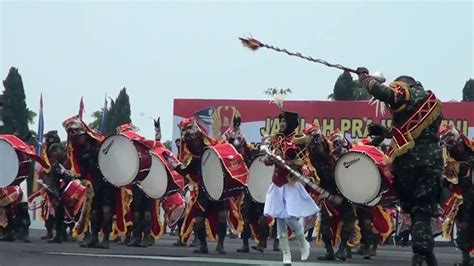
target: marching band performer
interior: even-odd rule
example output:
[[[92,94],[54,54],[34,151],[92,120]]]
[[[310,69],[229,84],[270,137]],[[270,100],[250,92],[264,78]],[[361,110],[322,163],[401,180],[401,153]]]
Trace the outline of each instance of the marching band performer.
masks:
[[[181,121],[179,125],[182,138],[180,144],[179,160],[185,164],[175,165],[175,170],[183,176],[187,177],[189,181],[198,186],[198,191],[193,196],[192,202],[186,213],[181,230],[181,242],[186,244],[195,225],[196,235],[200,242],[200,246],[192,252],[196,253],[207,254],[208,250],[206,235],[206,220],[209,224],[209,236],[214,239],[217,234],[218,244],[215,250],[220,254],[225,254],[224,245],[224,241],[227,231],[227,207],[225,201],[211,201],[206,195],[203,187],[200,167],[201,163],[201,155],[206,147],[217,144],[218,141],[208,136],[204,129],[199,126],[194,118],[189,118]]]
[[[153,211],[156,211],[156,205],[159,209],[159,203],[156,202],[157,200],[147,197],[143,190],[136,184],[131,184],[121,188],[116,192],[121,194],[117,195],[116,210],[115,208],[116,221],[121,224],[120,228],[126,229],[131,223],[132,225],[131,239],[126,244],[131,247],[147,247],[152,245],[152,238],[155,238],[152,234],[152,225],[159,227],[160,234],[159,232],[158,238],[162,233],[164,228],[159,220],[159,216],[153,215]],[[117,126],[117,133],[124,133],[128,131],[132,131],[132,135],[137,130],[133,124],[130,123]],[[144,143],[147,141],[143,138],[141,142]],[[131,215],[127,213],[131,211]]]
[[[250,251],[249,246],[249,238],[253,235],[258,242],[257,246],[252,246],[252,248],[262,253],[266,247],[269,234],[269,223],[271,222],[271,218],[265,217],[263,214],[264,204],[256,202],[253,200],[247,191],[245,191],[242,198],[241,211],[244,222],[243,230],[241,236],[244,245],[236,251],[240,253],[247,253]],[[233,119],[233,124],[224,134],[225,140],[232,144],[243,157],[246,164],[249,167],[255,155],[255,150],[252,145],[247,142],[240,128],[241,122],[241,117],[235,116]]]
[[[322,240],[325,246],[326,254],[318,257],[318,260],[334,260],[337,258],[345,261],[348,250],[348,242],[354,231],[355,214],[352,205],[347,199],[343,199],[337,189],[334,174],[335,161],[339,156],[348,151],[350,143],[338,132],[334,132],[327,137],[329,138],[324,137],[318,127],[313,125],[302,131],[308,136],[307,153],[307,165],[316,172],[319,179],[320,186],[331,194],[338,195],[339,202],[335,200],[330,200],[323,198],[320,199],[322,208],[321,209],[320,232]],[[340,245],[338,251],[334,253],[333,247],[336,243],[338,232],[340,235]],[[341,222],[342,227],[338,227]],[[331,142],[330,138],[335,141]],[[341,228],[339,233],[338,228]]]
[[[45,221],[46,235],[42,236],[41,239],[49,240],[53,238],[53,229],[55,225],[55,220],[54,205],[54,199],[51,199],[49,195],[45,189],[40,187],[40,193],[44,199],[44,203],[41,208],[40,217]],[[41,157],[49,167],[42,167],[38,171],[38,177],[41,178],[48,175],[50,170],[49,168],[51,165],[50,160],[48,154],[49,146],[53,144],[61,142],[58,134],[56,130],[51,130],[53,131],[49,131],[44,135],[45,141],[41,148]]]
[[[24,176],[17,176],[9,186],[0,189],[0,226],[5,228],[1,240],[11,241],[20,240],[26,243],[30,243],[29,234],[29,227],[31,222],[28,209],[26,182],[26,177],[31,167],[31,162],[34,161],[38,162],[43,167],[47,167],[46,163],[42,159],[42,158],[36,155],[33,146],[29,145],[19,138],[18,134],[12,135],[0,135],[0,139],[10,144],[21,159],[22,160],[18,162],[24,166],[18,169],[18,175],[22,174]]]
[[[358,68],[357,72],[361,83],[372,96],[386,104],[392,110],[393,122],[391,132],[392,144],[387,153],[392,163],[392,168],[394,175],[394,186],[395,192],[400,201],[402,209],[410,214],[412,219],[412,246],[413,254],[412,265],[422,265],[424,260],[430,265],[436,265],[437,261],[433,252],[434,242],[432,235],[431,220],[438,208],[438,200],[440,195],[443,161],[442,153],[439,143],[438,131],[440,126],[442,115],[442,108],[441,103],[431,91],[426,91],[420,82],[409,76],[400,76],[387,87],[376,78],[369,75],[369,71],[365,68]]]
[[[88,228],[89,221],[91,232],[90,237],[84,242],[79,245],[83,247],[104,248],[109,249],[109,237],[112,230],[112,226],[114,203],[115,187],[106,181],[98,166],[98,155],[100,144],[104,139],[104,136],[100,135],[88,127],[77,115],[64,121],[63,124],[68,136],[68,159],[70,168],[74,175],[82,179],[88,189],[88,200],[83,219],[77,223],[74,229],[77,234],[83,234]],[[101,229],[104,235],[100,244],[98,235]],[[92,202],[89,201],[92,193]]]
[[[64,221],[65,215],[64,205],[58,200],[62,195],[61,180],[63,180],[65,184],[69,183],[74,177],[65,172],[62,171],[61,166],[65,163],[67,156],[64,147],[59,143],[53,143],[48,146],[47,156],[50,167],[45,182],[49,189],[48,194],[52,202],[51,207],[54,208],[54,222],[55,236],[47,242],[54,243],[61,243],[67,239],[66,228]]]
[[[452,124],[441,127],[440,131],[441,143],[447,148],[448,157],[443,178],[445,185],[449,187],[451,194],[449,198],[444,205],[444,220],[443,229],[445,236],[450,236],[454,222],[457,222],[457,237],[456,242],[457,246],[462,252],[462,261],[460,265],[474,265],[470,254],[474,254],[474,228],[472,225],[474,222],[474,177],[473,173],[474,161],[474,141],[459,132]]]
[[[372,256],[376,256],[376,251],[379,243],[384,243],[388,236],[392,233],[393,225],[389,209],[384,208],[381,204],[377,204],[374,206],[367,206],[360,204],[355,204],[354,203],[358,222],[361,230],[361,245],[355,254],[362,255],[364,259],[371,259]],[[361,146],[371,146],[376,147],[380,145],[385,138],[376,135],[375,137],[368,137],[355,144],[354,147]],[[387,180],[394,178],[390,171],[385,172],[381,170],[381,174],[384,175],[384,179]],[[381,155],[383,155],[382,151],[378,149],[372,149],[372,151],[377,152]],[[373,124],[369,124],[368,129],[370,134]]]
[[[280,247],[283,253],[283,264],[291,264],[291,253],[289,245],[288,232],[288,225],[294,231],[300,247],[301,255],[301,260],[307,260],[310,250],[310,244],[306,241],[303,228],[298,221],[299,218],[313,215],[319,211],[318,207],[305,189],[303,184],[290,175],[289,171],[278,163],[277,165],[272,157],[268,156],[265,159],[265,164],[270,165],[275,164],[275,170],[272,179],[272,183],[267,191],[264,209],[264,215],[276,218]],[[292,143],[292,140],[299,122],[297,113],[287,111],[283,111],[279,116],[280,122],[280,129],[279,133],[271,138],[270,143],[271,150],[279,155],[287,163],[294,168],[300,169],[304,163],[299,157],[302,152],[297,146]]]

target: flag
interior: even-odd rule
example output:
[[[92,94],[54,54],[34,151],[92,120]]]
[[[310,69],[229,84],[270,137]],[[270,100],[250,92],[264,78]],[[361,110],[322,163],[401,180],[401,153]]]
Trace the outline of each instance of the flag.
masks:
[[[108,108],[107,95],[105,97],[104,106],[102,112],[102,117],[100,126],[99,131],[103,134],[105,134],[106,127],[107,125],[106,121],[107,121]]]
[[[81,97],[79,108],[79,114],[78,114],[80,119],[82,120],[83,117],[84,107],[83,97]]]
[[[43,140],[44,126],[43,107],[43,100],[42,95],[41,93],[40,100],[40,107],[38,121],[37,141],[36,154],[39,155],[40,155],[41,151],[41,148]]]

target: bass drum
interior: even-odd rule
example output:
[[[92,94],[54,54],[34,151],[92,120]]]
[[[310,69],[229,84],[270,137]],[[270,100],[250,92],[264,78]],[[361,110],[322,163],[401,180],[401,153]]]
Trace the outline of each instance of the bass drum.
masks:
[[[374,206],[380,203],[386,198],[393,195],[392,186],[392,181],[393,177],[390,171],[389,165],[384,163],[384,154],[375,147],[366,145],[359,145],[353,147],[350,151],[339,158],[336,164],[335,173],[335,180],[338,188],[342,195],[352,202],[369,206]]]
[[[98,160],[100,169],[104,177],[108,182],[117,187],[128,185],[136,181],[142,181],[149,173],[151,165],[151,158],[149,150],[146,146],[123,135],[113,135],[105,139],[100,146]]]
[[[240,195],[247,185],[248,174],[248,170],[241,155],[240,155],[230,143],[222,143],[206,148],[201,157],[201,174],[204,189],[209,198],[214,201],[218,201],[233,197]]]
[[[173,160],[177,161],[177,159],[172,155],[170,151],[165,148],[161,147],[153,148],[151,152],[152,162],[150,172],[144,180],[140,181],[140,187],[148,197],[155,199],[159,199],[167,197],[172,194],[176,192],[181,192],[184,187],[184,178],[180,175],[174,170],[172,168],[163,156],[163,153],[168,153]]]
[[[249,168],[248,191],[252,199],[256,202],[261,203],[265,203],[266,193],[272,182],[272,177],[274,173],[275,167],[274,165],[268,166],[263,163],[263,159],[265,158],[265,155],[259,155],[253,159],[251,163]]]
[[[14,136],[8,135],[2,135],[0,138],[0,188],[5,188],[11,185],[19,185],[28,175],[30,170],[30,166],[32,161],[27,154],[17,149],[16,145],[16,141],[21,142],[17,145],[26,145]]]

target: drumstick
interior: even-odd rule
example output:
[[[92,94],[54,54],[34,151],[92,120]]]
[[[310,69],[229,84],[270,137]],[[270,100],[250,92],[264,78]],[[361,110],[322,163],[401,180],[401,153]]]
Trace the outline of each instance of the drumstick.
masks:
[[[301,181],[302,182],[308,185],[313,189],[324,196],[327,199],[336,201],[336,203],[340,203],[341,200],[339,196],[330,194],[330,193],[316,184],[311,181],[311,179],[303,175],[297,171],[288,166],[280,156],[276,155],[270,151],[268,146],[263,144],[260,148],[260,150],[265,152],[265,153],[271,157],[276,160],[276,162],[282,166]]]

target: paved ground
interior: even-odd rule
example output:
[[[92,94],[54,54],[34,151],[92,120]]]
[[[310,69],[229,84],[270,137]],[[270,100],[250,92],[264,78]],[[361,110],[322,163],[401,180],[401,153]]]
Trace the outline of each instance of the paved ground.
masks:
[[[205,255],[198,255],[192,254],[192,248],[180,248],[171,246],[175,242],[175,238],[165,234],[161,240],[157,241],[155,246],[148,248],[133,248],[121,246],[113,243],[110,250],[88,249],[80,248],[77,243],[55,244],[46,243],[38,238],[42,232],[36,231],[32,233],[32,243],[14,243],[0,242],[0,266],[23,265],[47,266],[56,265],[78,266],[127,265],[141,266],[148,265],[194,265],[198,266],[211,265],[281,265],[281,253],[270,251],[262,254],[254,252],[247,254],[242,254],[234,251],[242,244],[239,239],[227,239],[225,245],[227,255],[219,255],[214,252],[215,243],[210,243],[211,254]],[[322,247],[312,247],[312,251],[308,262],[300,263],[297,243],[293,240],[291,244],[295,265],[334,265],[348,264],[353,265],[410,265],[411,252],[409,248],[386,246],[380,247],[376,257],[369,261],[362,259],[354,254],[354,258],[343,263],[339,262],[319,264],[316,258],[323,253]],[[440,265],[452,265],[460,259],[460,252],[452,247],[437,247],[436,252]]]

